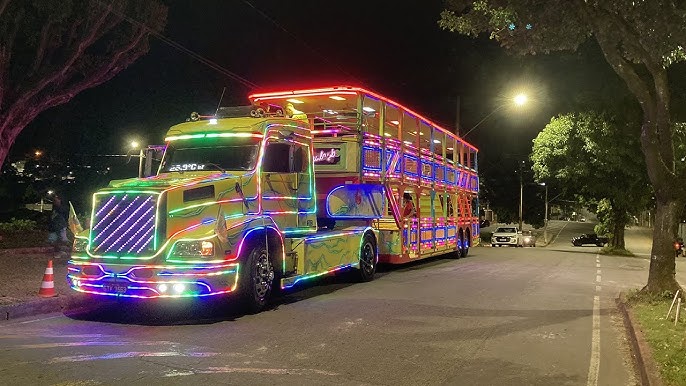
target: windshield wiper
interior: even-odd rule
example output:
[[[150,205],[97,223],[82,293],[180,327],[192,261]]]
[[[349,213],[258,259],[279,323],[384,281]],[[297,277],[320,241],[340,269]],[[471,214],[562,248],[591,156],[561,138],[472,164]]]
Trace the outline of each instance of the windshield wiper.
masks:
[[[219,165],[214,163],[206,163],[206,165],[213,166],[220,170],[222,173],[226,173],[226,170]]]

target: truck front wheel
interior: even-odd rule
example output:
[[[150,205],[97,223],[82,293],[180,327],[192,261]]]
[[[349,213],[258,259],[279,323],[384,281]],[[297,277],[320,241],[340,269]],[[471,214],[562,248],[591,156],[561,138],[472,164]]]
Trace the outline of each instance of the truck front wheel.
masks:
[[[273,289],[275,276],[275,270],[266,247],[262,245],[255,245],[248,255],[244,263],[244,267],[241,271],[241,283],[243,300],[247,309],[251,313],[257,313],[263,310],[266,306]]]
[[[363,237],[360,253],[359,262],[359,277],[361,281],[365,282],[373,280],[375,274],[377,262],[378,262],[374,238],[369,234],[365,234]]]

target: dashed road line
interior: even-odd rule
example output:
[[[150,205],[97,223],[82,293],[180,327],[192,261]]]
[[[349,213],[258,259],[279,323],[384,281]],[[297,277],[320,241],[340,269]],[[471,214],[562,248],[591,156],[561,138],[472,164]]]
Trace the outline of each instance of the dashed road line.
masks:
[[[599,377],[600,357],[600,299],[599,294],[602,286],[598,285],[601,281],[600,256],[596,255],[596,284],[595,288],[596,292],[593,299],[592,335],[591,348],[591,354],[587,382],[587,386],[597,386]]]
[[[593,315],[593,324],[591,352],[591,356],[589,368],[587,386],[595,386],[598,384],[600,360],[600,323],[599,300],[599,295],[594,296]]]

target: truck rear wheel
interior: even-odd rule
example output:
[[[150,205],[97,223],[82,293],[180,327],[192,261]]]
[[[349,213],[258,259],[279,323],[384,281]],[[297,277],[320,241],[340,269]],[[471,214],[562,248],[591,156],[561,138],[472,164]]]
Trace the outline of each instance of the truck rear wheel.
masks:
[[[261,244],[257,244],[251,249],[244,263],[244,267],[240,272],[241,277],[242,299],[249,313],[258,313],[264,309],[273,290],[275,275],[275,270],[266,247]]]
[[[359,262],[359,279],[364,282],[373,281],[378,260],[375,242],[373,237],[369,234],[365,234],[363,237],[360,253]]]

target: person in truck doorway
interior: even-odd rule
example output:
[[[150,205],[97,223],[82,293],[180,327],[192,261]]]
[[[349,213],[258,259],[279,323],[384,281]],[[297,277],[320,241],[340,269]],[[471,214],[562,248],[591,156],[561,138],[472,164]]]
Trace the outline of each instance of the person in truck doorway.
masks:
[[[416,217],[416,209],[412,199],[412,197],[410,193],[405,192],[403,195],[403,213],[402,211],[403,218],[407,218]]]

